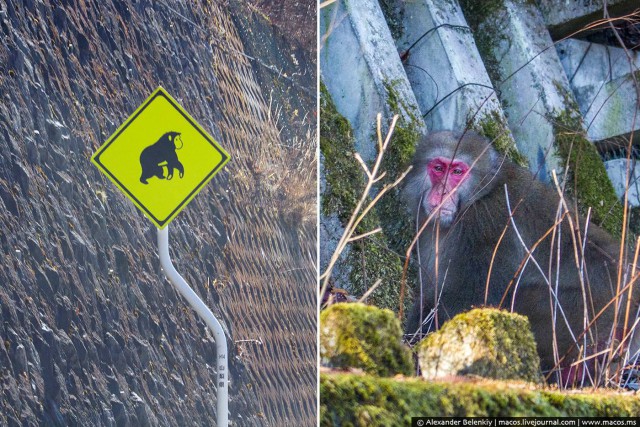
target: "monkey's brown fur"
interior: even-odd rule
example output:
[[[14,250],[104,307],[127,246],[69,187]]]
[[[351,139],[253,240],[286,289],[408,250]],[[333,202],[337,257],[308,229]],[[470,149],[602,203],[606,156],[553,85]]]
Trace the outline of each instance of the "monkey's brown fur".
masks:
[[[474,133],[439,132],[428,136],[417,147],[413,167],[403,191],[410,215],[422,226],[428,215],[428,208],[421,202],[432,186],[425,168],[430,159],[437,157],[462,160],[471,167],[470,173],[458,188],[459,203],[456,215],[449,227],[440,225],[437,260],[437,279],[435,244],[437,212],[419,239],[420,264],[423,274],[423,318],[434,306],[436,292],[441,296],[437,312],[439,324],[458,313],[484,304],[487,279],[493,254],[503,230],[508,227],[495,255],[489,283],[487,305],[509,308],[520,266],[528,256],[510,221],[505,192],[506,185],[515,225],[527,248],[531,249],[555,224],[560,205],[559,196],[554,189],[534,179],[529,171],[503,158],[490,146],[488,140]],[[574,243],[569,221],[566,216],[559,226],[559,233],[549,233],[534,250],[533,255],[554,289],[559,272],[557,296],[575,337],[579,338],[583,331],[583,290],[574,252],[581,243]],[[598,226],[589,223],[587,233],[587,242],[584,249],[584,282],[589,320],[615,297],[619,244]],[[556,303],[542,274],[530,260],[524,269],[516,291],[514,310],[528,317],[535,335],[543,369],[554,368],[551,306]],[[588,354],[594,353],[608,343],[611,335],[614,313],[613,303],[588,330],[587,337]],[[568,356],[561,365],[568,366],[579,353],[559,311],[555,323],[559,357]],[[420,305],[417,300],[408,320],[408,333],[414,333],[419,329]],[[584,236],[585,222],[582,218],[578,226],[573,215],[574,227],[580,227],[580,236]],[[634,298],[632,321],[635,313],[637,297]],[[622,303],[620,312],[624,312],[627,303]]]

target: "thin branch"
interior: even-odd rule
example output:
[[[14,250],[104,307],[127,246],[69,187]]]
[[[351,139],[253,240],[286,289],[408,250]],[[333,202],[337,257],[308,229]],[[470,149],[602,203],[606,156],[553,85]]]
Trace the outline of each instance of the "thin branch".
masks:
[[[347,241],[350,243],[371,235],[378,233],[382,231],[382,228],[378,228],[373,230],[356,236],[350,237]]]
[[[363,302],[367,297],[373,293],[382,282],[382,279],[378,278],[376,281],[362,296],[357,302]]]
[[[368,178],[368,179],[372,179],[372,175],[368,168],[366,164],[363,160],[359,153],[355,152],[354,156],[361,166]]]

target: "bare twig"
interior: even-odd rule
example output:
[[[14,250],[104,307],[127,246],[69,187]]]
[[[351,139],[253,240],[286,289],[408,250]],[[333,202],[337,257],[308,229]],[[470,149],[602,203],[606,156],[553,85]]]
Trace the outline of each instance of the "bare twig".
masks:
[[[358,301],[359,302],[363,302],[367,297],[373,293],[382,282],[382,279],[377,279],[375,283],[366,291]]]
[[[351,237],[347,240],[348,242],[349,243],[380,232],[382,231],[382,228],[378,228],[365,233],[355,236]]]

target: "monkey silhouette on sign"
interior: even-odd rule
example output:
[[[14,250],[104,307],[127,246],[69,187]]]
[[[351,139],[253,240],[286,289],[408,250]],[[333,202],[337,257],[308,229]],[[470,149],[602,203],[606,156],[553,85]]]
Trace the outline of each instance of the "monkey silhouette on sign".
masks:
[[[144,148],[140,156],[140,163],[142,171],[140,182],[144,184],[148,184],[147,179],[154,176],[160,179],[172,180],[175,168],[179,171],[180,178],[184,177],[184,168],[177,155],[176,150],[181,149],[183,145],[180,132],[166,132],[156,143]],[[165,178],[163,168],[165,165],[167,169],[167,175]]]

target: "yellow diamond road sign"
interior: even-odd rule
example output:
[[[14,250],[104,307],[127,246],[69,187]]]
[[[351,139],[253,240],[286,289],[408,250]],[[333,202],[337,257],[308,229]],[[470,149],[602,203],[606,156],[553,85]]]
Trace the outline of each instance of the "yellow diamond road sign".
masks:
[[[162,229],[180,212],[229,159],[229,154],[160,86],[93,155],[92,162],[115,183],[156,226]]]

